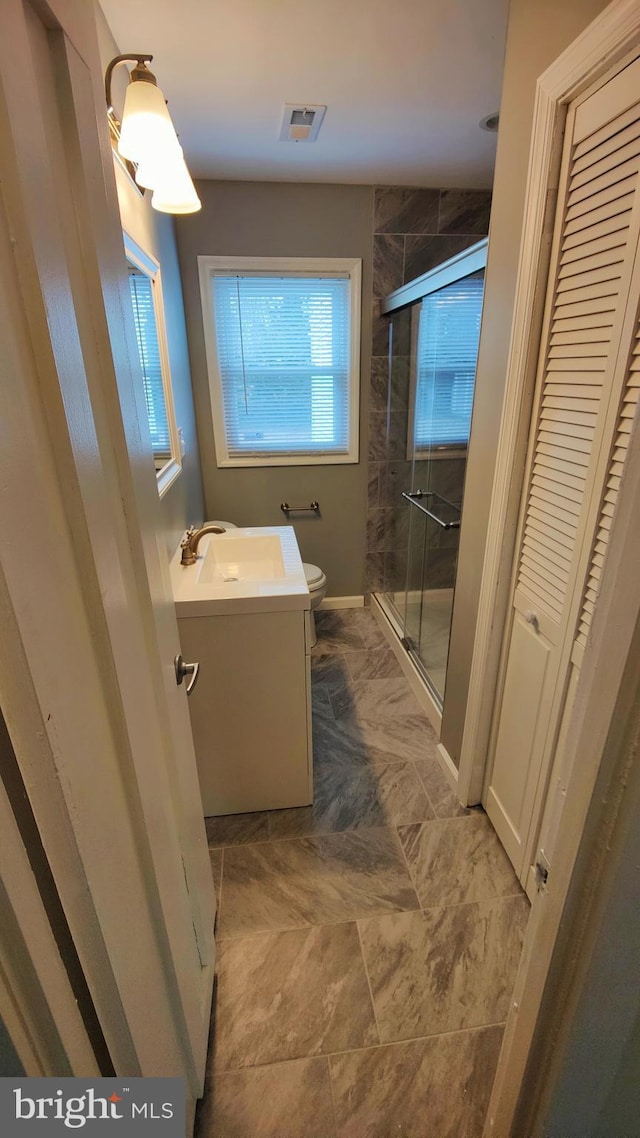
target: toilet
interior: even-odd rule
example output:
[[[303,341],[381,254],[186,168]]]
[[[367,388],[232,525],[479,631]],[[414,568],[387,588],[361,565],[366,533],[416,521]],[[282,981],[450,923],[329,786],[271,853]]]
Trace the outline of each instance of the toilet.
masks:
[[[314,611],[320,604],[326,594],[327,579],[325,574],[318,566],[308,563],[302,563],[310,595],[311,607],[308,626],[309,632],[309,647],[313,647],[317,641]],[[216,525],[226,530],[238,528],[235,524],[224,520],[213,520],[203,523],[207,525]]]
[[[310,563],[303,563],[303,567],[310,595],[311,603],[311,610],[309,616],[309,647],[313,647],[317,641],[317,636],[314,612],[318,607],[325,596],[326,592],[327,581],[326,576],[320,568]]]

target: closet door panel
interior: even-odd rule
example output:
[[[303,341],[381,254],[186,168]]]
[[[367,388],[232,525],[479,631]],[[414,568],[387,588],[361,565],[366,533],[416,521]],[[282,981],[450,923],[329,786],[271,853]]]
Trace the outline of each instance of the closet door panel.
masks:
[[[636,310],[634,314],[635,332],[630,352],[622,351],[618,361],[619,366],[624,372],[624,379],[605,480],[602,489],[600,506],[584,589],[577,631],[572,651],[569,678],[548,794],[545,799],[539,839],[535,846],[541,850],[547,864],[552,867],[558,838],[560,820],[572,771],[567,761],[565,744],[573,728],[572,716],[574,699],[584,653],[590,635],[593,616],[596,610],[609,546],[609,533],[614,516],[640,398],[640,323]],[[529,871],[527,888],[530,893],[536,888],[534,868]],[[640,288],[640,272],[635,289],[631,291],[630,306],[633,310],[633,297]],[[631,432],[625,429],[626,424],[632,427]]]
[[[597,599],[609,541],[609,536],[630,443],[632,430],[640,398],[640,322],[637,322],[633,344],[629,357],[607,472],[602,494],[597,526],[593,542],[588,573],[585,585],[574,652],[574,660],[581,663],[581,652],[586,646]]]
[[[508,822],[500,828],[500,838],[515,865],[529,824],[526,809],[526,782],[520,776],[522,767],[531,765],[541,724],[544,718],[545,680],[552,645],[526,621],[518,612],[514,620],[512,634],[493,778],[486,806],[490,817],[497,813]]]
[[[594,610],[623,458],[636,405],[632,393],[623,395],[619,364],[620,346],[640,228],[640,63],[636,61],[579,106],[569,111],[530,443],[514,571],[511,622],[504,648],[501,688],[493,734],[493,764],[486,795],[486,808],[524,884],[538,831],[550,760],[556,744],[569,682],[571,653],[576,634],[583,644]]]

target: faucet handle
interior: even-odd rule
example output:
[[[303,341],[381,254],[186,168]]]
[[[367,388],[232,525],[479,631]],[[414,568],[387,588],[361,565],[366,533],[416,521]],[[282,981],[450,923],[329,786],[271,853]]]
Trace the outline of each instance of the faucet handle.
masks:
[[[180,544],[180,547],[183,549],[187,547],[190,543],[193,536],[195,532],[195,526],[193,523],[187,530],[185,535],[183,539]]]

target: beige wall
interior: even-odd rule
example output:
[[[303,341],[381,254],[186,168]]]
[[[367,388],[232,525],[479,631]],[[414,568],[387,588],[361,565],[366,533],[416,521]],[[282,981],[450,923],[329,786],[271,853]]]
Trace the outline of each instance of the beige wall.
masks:
[[[329,596],[361,595],[364,587],[365,536],[367,492],[366,433],[371,346],[372,235],[373,187],[323,184],[200,181],[197,187],[203,204],[202,213],[178,219],[177,236],[182,273],[207,518],[225,519],[241,525],[278,525],[286,521],[279,504],[284,500],[307,505],[312,499],[320,502],[321,515],[291,515],[303,559],[320,566],[327,575]],[[197,265],[197,255],[226,255],[238,256],[361,257],[363,269],[361,359],[360,461],[356,464],[222,469],[217,468],[209,392]]]
[[[456,660],[456,684],[447,692],[441,740],[456,764],[459,759],[473,647],[489,509],[506,372],[521,233],[536,79],[607,5],[604,0],[511,0],[504,72],[481,338],[477,372],[471,440],[468,461],[449,660]]]
[[[142,197],[117,161],[115,166],[118,197],[123,227],[138,244],[159,262],[161,270],[168,352],[174,398],[177,426],[182,429],[185,447],[182,472],[161,498],[161,514],[167,550],[172,555],[187,524],[201,521],[204,511],[199,457],[185,324],[181,279],[176,246],[174,220],[171,216],[154,211],[151,206],[149,192]],[[103,68],[120,50],[113,39],[101,9],[96,9],[100,52]],[[115,73],[114,102],[118,106],[126,81],[124,67]]]

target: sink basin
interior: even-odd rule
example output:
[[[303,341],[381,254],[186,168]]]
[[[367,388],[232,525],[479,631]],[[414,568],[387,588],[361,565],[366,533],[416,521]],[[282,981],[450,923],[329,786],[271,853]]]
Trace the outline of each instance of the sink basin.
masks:
[[[239,536],[234,531],[226,540],[220,541],[216,539],[226,535],[215,535],[207,543],[198,577],[198,584],[203,585],[209,583],[221,584],[242,581],[261,581],[284,577],[285,571],[280,540],[276,534],[252,534]]]
[[[181,548],[177,549],[171,561],[170,571],[177,616],[182,617],[235,613],[261,612],[310,608],[310,596],[294,530],[291,526],[238,528],[222,534],[205,535],[200,541],[196,563],[186,567],[181,565]]]

